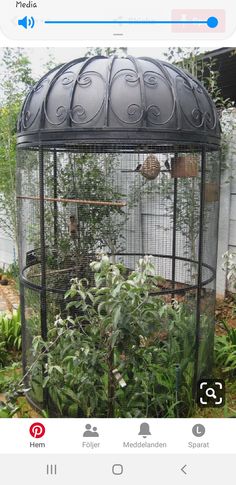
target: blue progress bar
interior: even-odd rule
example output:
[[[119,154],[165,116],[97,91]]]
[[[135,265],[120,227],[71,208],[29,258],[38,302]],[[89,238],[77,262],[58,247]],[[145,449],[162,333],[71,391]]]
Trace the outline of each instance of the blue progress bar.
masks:
[[[218,19],[215,17],[210,17],[206,20],[199,20],[194,21],[188,20],[172,20],[162,21],[152,20],[148,21],[142,20],[138,21],[132,21],[124,20],[126,21],[118,20],[47,20],[43,23],[48,24],[104,24],[112,24],[112,25],[116,24],[120,25],[121,24],[148,24],[148,25],[152,24],[156,25],[157,24],[180,24],[187,25],[185,24],[202,25],[206,25],[210,28],[216,28],[219,23]]]

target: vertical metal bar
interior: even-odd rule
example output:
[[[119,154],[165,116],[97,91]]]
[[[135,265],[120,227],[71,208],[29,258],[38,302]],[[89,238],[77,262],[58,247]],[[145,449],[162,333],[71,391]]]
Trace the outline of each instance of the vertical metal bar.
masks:
[[[177,219],[177,206],[178,184],[178,180],[176,176],[174,179],[174,189],[173,212],[173,222],[172,245],[172,290],[176,289],[175,288],[176,270],[176,241]],[[179,399],[180,377],[180,367],[178,363],[176,366],[176,400],[175,415],[178,419],[179,415]],[[175,153],[174,162],[176,164],[178,155],[179,154]],[[172,293],[172,304],[174,303],[175,295],[176,294]]]
[[[139,227],[141,242],[141,251],[142,257],[143,257],[145,253],[144,234],[144,227],[143,222],[144,224],[143,210],[142,195],[141,195],[139,200],[138,207],[139,215],[138,213],[139,221]],[[140,154],[138,151],[138,165],[140,165],[143,161],[144,160],[140,158]]]
[[[20,280],[20,302],[21,322],[21,326],[22,346],[22,360],[23,376],[26,374],[27,370],[27,333],[25,317],[25,299],[24,286],[22,282]],[[24,380],[25,385],[27,386],[28,380],[26,377]]]
[[[214,208],[214,218],[217,217],[216,228],[216,242],[215,249],[214,262],[212,266],[215,268],[217,267],[218,248],[219,240],[219,211],[222,206],[220,199],[220,193],[221,173],[222,157],[222,153],[220,152],[216,152],[216,153],[220,158],[218,168],[217,178],[216,183],[217,181],[218,187],[219,199],[217,203],[217,208]],[[214,343],[215,329],[216,321],[215,317],[216,303],[216,270],[215,273],[215,278],[213,284],[214,284],[213,293],[214,302],[213,311],[213,319],[212,324],[213,322],[212,335],[212,344],[210,350],[211,354],[207,361],[207,364],[209,371],[212,370],[214,357]],[[217,164],[214,169],[217,170]],[[208,331],[209,333],[209,329],[208,327]],[[209,323],[208,326],[210,325]]]
[[[177,216],[177,199],[178,181],[176,177],[174,179],[174,191],[173,212],[173,223],[172,244],[172,288],[174,291],[175,287],[176,265],[176,244]],[[172,299],[174,299],[174,293],[172,293]],[[175,156],[175,161],[177,157],[178,156]]]
[[[46,258],[45,235],[45,218],[44,195],[44,156],[43,149],[40,145],[39,152],[39,193],[40,199],[39,203],[40,207],[39,206],[40,212],[40,240],[41,262],[41,333],[43,340],[47,341],[47,322],[46,299]]]
[[[25,310],[25,292],[24,285],[22,281],[23,274],[23,270],[25,259],[23,264],[22,248],[23,240],[23,230],[22,217],[24,204],[22,200],[17,199],[17,235],[18,251],[20,270],[19,280],[20,284],[20,308],[21,326],[22,348],[22,362],[23,376],[27,375],[26,374],[27,370],[27,330]],[[17,161],[17,168],[16,187],[17,195],[22,195],[22,190],[23,184],[22,177],[22,173],[20,169],[20,164],[18,159]],[[24,383],[27,388],[28,386],[28,378],[24,377]],[[18,153],[18,157],[22,156]],[[21,159],[20,157],[20,163]]]
[[[20,287],[20,310],[21,326],[22,348],[22,361],[23,377],[27,372],[27,329],[25,307],[25,290],[24,285],[22,281],[23,273],[23,269],[25,262],[25,254],[23,260],[22,250],[23,240],[24,240],[22,219],[24,204],[22,200],[17,199],[17,220],[16,218],[17,226],[17,234],[18,254],[20,269],[19,279]],[[23,187],[22,172],[20,168],[21,164],[22,151],[18,155],[17,164],[16,189],[17,195],[22,195]],[[24,381],[25,387],[28,387],[28,378],[24,377]]]
[[[57,178],[57,155],[56,148],[53,153],[53,195],[54,199],[57,199],[58,195]],[[57,249],[58,227],[58,208],[57,203],[58,202],[54,201],[54,248]]]
[[[46,343],[47,339],[47,316],[46,293],[46,258],[45,235],[45,218],[44,195],[44,155],[43,148],[41,145],[39,148],[39,193],[40,199],[39,203],[40,215],[40,240],[41,262],[41,290],[40,294],[41,312],[40,311],[41,319],[41,334],[42,338]],[[43,393],[43,404],[44,408],[48,409],[48,392],[47,388],[44,388]],[[46,376],[46,370],[47,358],[46,353],[42,366],[42,370],[43,376]]]
[[[193,391],[193,396],[196,397],[198,377],[199,365],[200,334],[201,332],[201,303],[202,281],[202,274],[203,252],[204,230],[204,220],[205,198],[205,190],[206,168],[206,150],[204,146],[201,155],[201,173],[200,196],[200,203],[199,226],[199,233],[198,256],[198,274],[197,287],[196,310],[196,318],[195,341],[195,357],[194,368]]]

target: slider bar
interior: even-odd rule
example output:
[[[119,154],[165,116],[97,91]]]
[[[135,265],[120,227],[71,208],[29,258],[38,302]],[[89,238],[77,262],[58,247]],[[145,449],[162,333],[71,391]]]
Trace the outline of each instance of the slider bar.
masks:
[[[216,17],[210,17],[206,20],[129,20],[72,20],[47,20],[43,22],[46,24],[113,24],[119,24],[117,25],[124,24],[149,24],[147,25],[154,24],[180,24],[187,25],[185,24],[202,25],[206,25],[210,28],[214,28],[218,26],[219,22]]]

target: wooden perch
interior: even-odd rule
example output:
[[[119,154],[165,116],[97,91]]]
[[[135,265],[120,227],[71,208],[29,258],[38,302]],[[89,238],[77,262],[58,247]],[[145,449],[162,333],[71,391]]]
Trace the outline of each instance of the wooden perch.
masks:
[[[107,206],[123,207],[126,206],[126,202],[120,201],[121,202],[103,201],[96,201],[88,200],[76,199],[60,198],[56,198],[46,197],[42,200],[49,202],[71,203],[75,203],[83,205]],[[34,196],[17,196],[17,199],[34,200],[40,200],[40,197]]]
[[[47,276],[56,274],[60,274],[73,271],[75,272],[77,270],[81,268],[75,266],[67,268],[58,270],[52,270],[46,271],[46,274]],[[36,273],[38,274],[32,274],[31,273],[30,278],[41,277],[41,273]]]

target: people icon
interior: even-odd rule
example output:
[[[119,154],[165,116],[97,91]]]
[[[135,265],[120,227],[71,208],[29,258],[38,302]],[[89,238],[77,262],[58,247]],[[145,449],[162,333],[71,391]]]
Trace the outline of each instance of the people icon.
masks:
[[[88,424],[85,426],[86,430],[83,435],[83,437],[99,437],[99,433],[97,431],[97,427],[93,427],[89,424]]]

